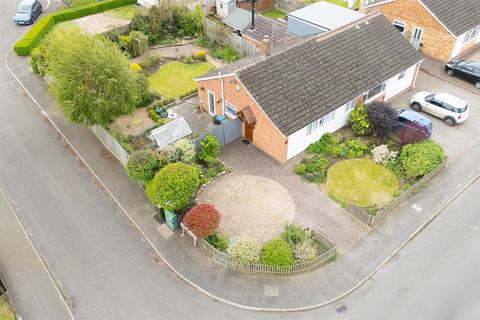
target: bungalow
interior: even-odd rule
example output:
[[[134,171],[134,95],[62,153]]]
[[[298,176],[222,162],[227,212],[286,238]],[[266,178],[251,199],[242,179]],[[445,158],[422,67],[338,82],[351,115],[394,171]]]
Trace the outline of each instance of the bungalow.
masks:
[[[436,59],[446,62],[456,57],[480,43],[480,0],[363,0],[362,11],[368,13],[375,11],[380,11],[393,23],[395,27],[407,37],[415,47],[419,48],[421,52]]]
[[[326,132],[333,132],[345,125],[350,111],[360,102],[369,102],[375,100],[388,100],[413,86],[415,81],[422,57],[382,14],[374,13],[343,27],[308,38],[301,38],[280,46],[270,48],[268,36],[264,39],[266,49],[262,52],[196,78],[199,101],[198,108],[213,115],[224,115],[229,119],[239,118],[242,123],[242,135],[273,158],[283,163],[305,150],[309,144],[316,141]]]

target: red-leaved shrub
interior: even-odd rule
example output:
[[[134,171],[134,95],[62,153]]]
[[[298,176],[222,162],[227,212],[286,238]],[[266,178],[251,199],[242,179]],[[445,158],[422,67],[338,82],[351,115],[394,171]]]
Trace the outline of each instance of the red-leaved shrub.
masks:
[[[430,137],[430,133],[428,129],[424,126],[416,122],[410,121],[396,131],[396,137],[397,143],[401,149],[405,145],[415,143],[426,139]]]
[[[200,204],[195,206],[191,209],[187,213],[183,219],[183,223],[193,234],[199,238],[205,238],[209,236],[218,226],[220,221],[220,215],[216,208],[211,205],[207,204]]]

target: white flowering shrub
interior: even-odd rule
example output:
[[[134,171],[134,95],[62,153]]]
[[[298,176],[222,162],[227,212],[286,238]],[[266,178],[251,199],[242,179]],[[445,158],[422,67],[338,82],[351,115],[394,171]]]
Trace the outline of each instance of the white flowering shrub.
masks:
[[[167,156],[168,162],[172,163],[181,161],[185,163],[190,164],[194,162],[196,153],[194,144],[188,139],[181,139],[177,141],[172,145],[168,146],[162,150]]]
[[[397,157],[398,153],[398,152],[389,150],[387,145],[381,145],[374,147],[372,150],[372,157],[374,162],[385,166],[387,165],[389,161],[393,160]]]

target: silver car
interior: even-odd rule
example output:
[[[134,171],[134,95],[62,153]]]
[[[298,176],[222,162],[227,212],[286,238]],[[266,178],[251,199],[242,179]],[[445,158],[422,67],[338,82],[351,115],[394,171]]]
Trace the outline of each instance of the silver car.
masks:
[[[465,101],[446,93],[433,93],[424,91],[416,94],[412,97],[410,105],[413,110],[418,111],[423,111],[443,120],[446,125],[451,126],[464,122],[469,116],[469,108]]]

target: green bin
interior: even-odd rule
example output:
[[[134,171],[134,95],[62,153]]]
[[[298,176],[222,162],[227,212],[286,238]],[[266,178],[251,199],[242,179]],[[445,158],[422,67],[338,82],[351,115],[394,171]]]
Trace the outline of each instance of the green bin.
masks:
[[[177,215],[173,212],[166,210],[164,210],[166,223],[169,228],[173,231],[177,230],[179,227]]]

